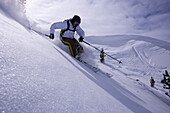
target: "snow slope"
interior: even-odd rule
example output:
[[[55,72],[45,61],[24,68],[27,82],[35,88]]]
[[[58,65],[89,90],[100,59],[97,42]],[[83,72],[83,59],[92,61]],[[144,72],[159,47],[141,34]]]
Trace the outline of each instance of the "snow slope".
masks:
[[[104,75],[95,73],[73,58],[67,53],[54,44],[57,42],[50,43],[52,42],[33,31],[25,27],[20,23],[16,22],[13,18],[9,17],[6,12],[0,10],[0,85],[0,112],[3,113],[114,113],[133,113],[131,112],[140,113],[168,113],[170,110],[169,104],[170,106],[169,98],[163,93],[167,90],[162,90],[160,82],[161,74],[165,69],[169,70],[169,66],[168,64],[169,58],[168,56],[170,51],[168,42],[159,41],[151,38],[147,41],[147,37],[140,36],[140,40],[137,36],[115,36],[87,37],[86,39],[98,47],[103,47],[106,52],[121,60],[124,64],[120,65],[112,59],[106,57],[105,64],[100,64],[97,51],[92,48],[84,44],[85,52],[83,59],[86,60],[90,59],[94,65],[107,72],[114,75],[111,79]],[[149,88],[149,79],[153,75],[157,83],[157,89]],[[162,62],[157,62],[158,56],[166,60]],[[139,82],[135,80],[139,78]]]

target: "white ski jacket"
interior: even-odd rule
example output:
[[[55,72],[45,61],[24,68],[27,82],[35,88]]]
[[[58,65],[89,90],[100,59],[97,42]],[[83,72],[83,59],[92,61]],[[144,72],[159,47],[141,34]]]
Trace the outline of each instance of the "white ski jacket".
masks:
[[[80,26],[79,27],[78,25],[75,30],[74,28],[70,20],[68,20],[70,25],[69,28],[69,30],[65,31],[62,37],[60,35],[60,38],[64,37],[67,38],[74,38],[74,32],[75,34],[74,30],[76,31],[78,35],[84,38],[85,34],[85,33]],[[67,29],[68,25],[67,27],[67,21],[62,21],[64,22],[57,22],[52,24],[50,28],[50,33],[54,34],[56,28],[57,29]]]

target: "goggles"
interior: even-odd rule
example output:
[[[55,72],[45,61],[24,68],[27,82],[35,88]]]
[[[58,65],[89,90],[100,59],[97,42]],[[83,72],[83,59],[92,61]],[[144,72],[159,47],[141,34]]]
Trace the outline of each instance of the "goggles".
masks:
[[[75,20],[74,25],[79,25],[80,23],[76,21]]]

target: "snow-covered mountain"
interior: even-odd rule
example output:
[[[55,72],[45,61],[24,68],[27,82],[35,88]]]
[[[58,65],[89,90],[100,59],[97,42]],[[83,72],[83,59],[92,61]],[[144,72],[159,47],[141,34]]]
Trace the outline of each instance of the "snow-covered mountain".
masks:
[[[101,73],[95,73],[80,62],[71,57],[67,51],[67,48],[62,45],[58,39],[52,41],[28,28],[27,23],[23,25],[24,21],[20,20],[20,17],[11,15],[5,8],[0,7],[0,85],[0,113],[133,113],[170,113],[170,98],[164,93],[169,91],[162,88],[164,86],[161,84],[162,74],[166,70],[170,71],[170,43],[168,42],[148,37],[133,35],[98,36],[89,36],[84,39],[100,49],[103,48],[105,52],[122,61],[124,64],[120,64],[113,59],[106,56],[105,59],[105,63],[100,63],[99,52],[93,48],[83,43],[82,44],[86,52],[82,56],[83,60],[107,73],[114,75],[110,78]],[[154,88],[150,88],[150,79],[152,75],[156,82]]]

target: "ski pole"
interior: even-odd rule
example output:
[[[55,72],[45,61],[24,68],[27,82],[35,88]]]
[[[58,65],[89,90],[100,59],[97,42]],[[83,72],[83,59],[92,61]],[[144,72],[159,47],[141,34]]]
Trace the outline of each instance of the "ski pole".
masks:
[[[83,40],[84,43],[92,47],[101,52],[101,50],[87,42]],[[119,64],[123,63],[119,60],[104,52],[104,54],[119,62]]]
[[[83,40],[83,42],[92,47],[99,51],[101,51],[101,50],[87,42]]]
[[[44,34],[45,36],[50,37],[50,35]]]
[[[32,29],[34,31],[39,34],[49,37],[50,37],[50,35],[42,33],[36,30]]]

